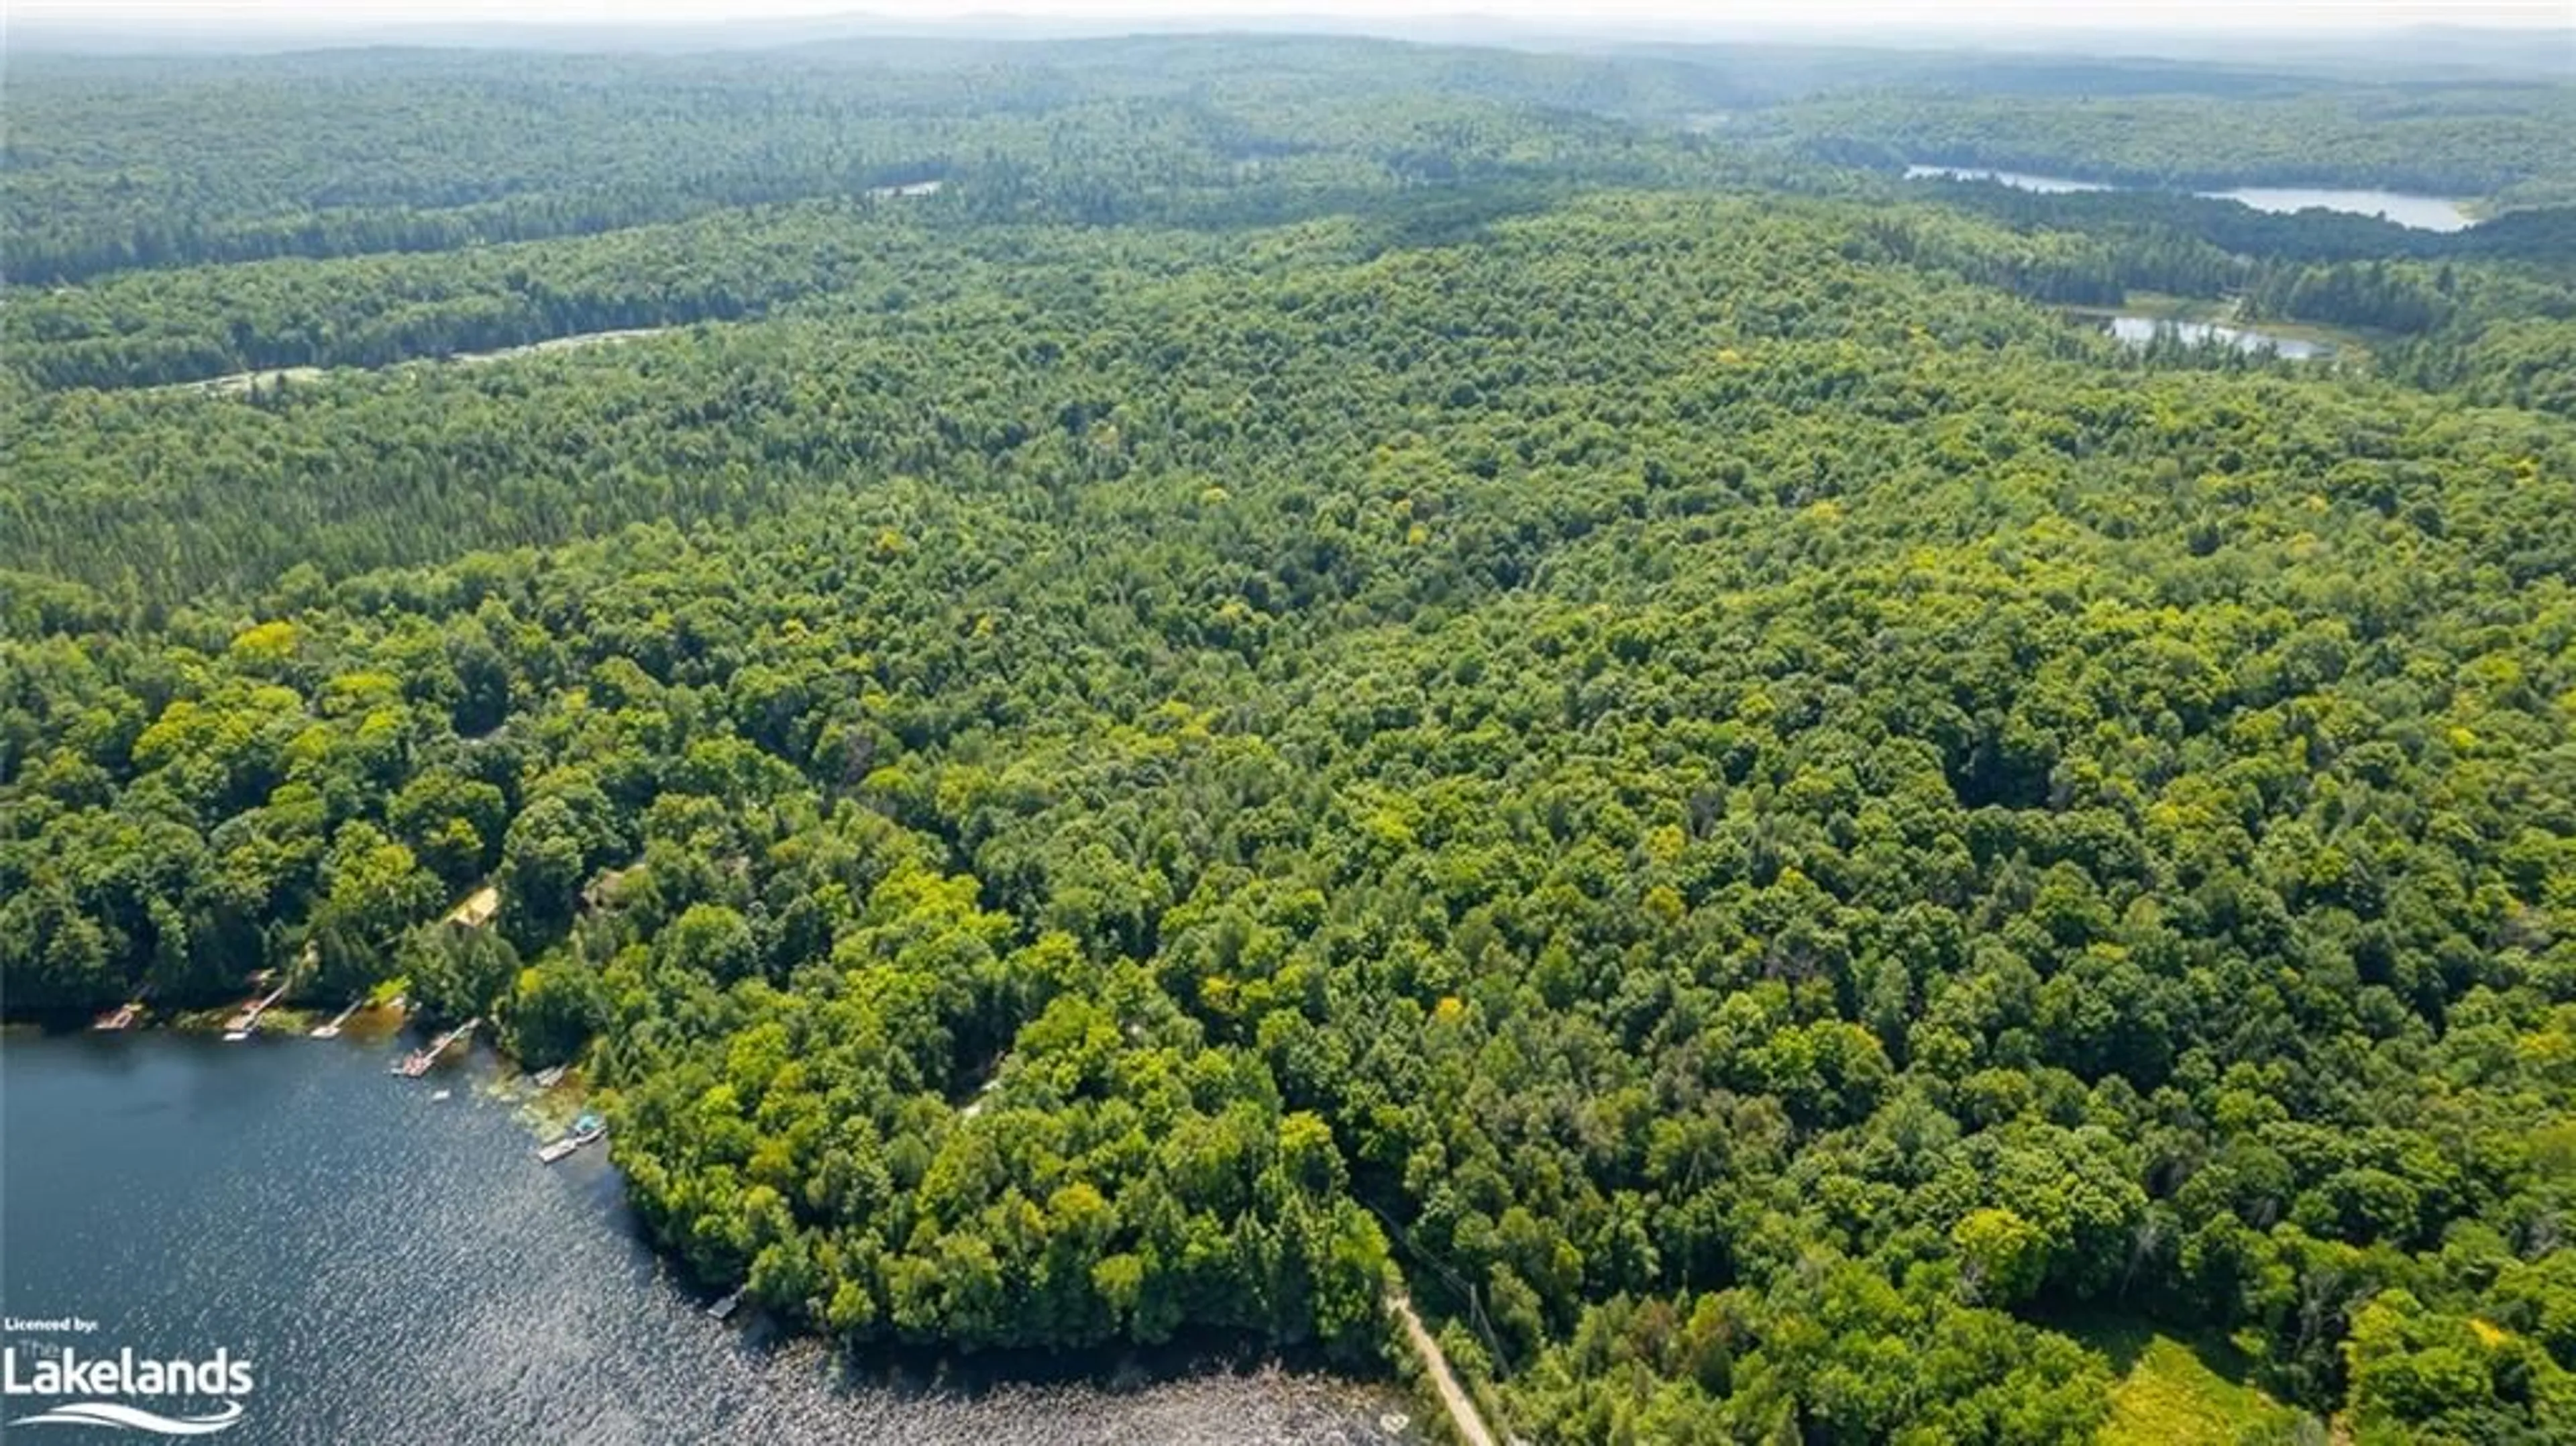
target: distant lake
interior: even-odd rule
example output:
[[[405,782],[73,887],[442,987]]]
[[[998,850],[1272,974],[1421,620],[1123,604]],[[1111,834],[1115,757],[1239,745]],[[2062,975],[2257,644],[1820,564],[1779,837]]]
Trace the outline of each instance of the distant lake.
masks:
[[[1078,1369],[1047,1381],[957,1362],[943,1388],[892,1362],[837,1359],[815,1342],[775,1339],[757,1319],[719,1323],[645,1244],[606,1151],[594,1148],[550,1169],[532,1157],[533,1136],[496,1094],[489,1056],[449,1065],[427,1081],[391,1077],[392,1043],[264,1037],[245,1044],[150,1032],[45,1038],[13,1033],[0,1046],[0,1299],[19,1328],[0,1331],[22,1364],[71,1344],[85,1357],[204,1358],[220,1346],[258,1371],[226,1446],[326,1446],[387,1442],[709,1443],[713,1446],[1121,1446],[1222,1441],[1268,1446],[1390,1446],[1419,1439],[1388,1389],[1280,1367],[1202,1370],[1116,1389]],[[0,1430],[69,1446],[157,1438],[123,1432]],[[25,1326],[72,1315],[98,1323],[77,1337]],[[14,1420],[38,1408],[12,1396],[0,1417]]]
[[[2315,208],[2383,218],[2401,226],[2437,232],[2458,232],[2476,223],[2456,202],[2440,198],[2377,190],[2245,187],[2231,190],[2194,192],[2208,198],[2233,200],[2259,210],[2284,214]],[[1991,181],[2030,192],[2052,194],[2151,189],[2118,186],[2040,174],[1980,168],[1909,165],[1904,174],[1908,180],[1933,178],[1966,181]]]
[[[2475,222],[2455,201],[2386,191],[2299,188],[2244,188],[2200,194],[2234,200],[2266,212],[2293,213],[2313,207],[2383,218],[2403,226],[2437,232],[2454,232],[2468,228]]]
[[[2223,342],[2249,353],[2270,349],[2287,359],[2314,359],[2331,355],[2331,349],[2318,344],[2254,330],[2214,324],[2126,315],[2112,317],[2108,325],[2112,336],[2125,343],[2142,347],[2164,332],[2176,335],[2185,343]]]
[[[1974,168],[1910,165],[1906,169],[1905,178],[1910,180],[1932,178],[1962,181],[1991,181],[2022,190],[2051,194],[2107,191],[2121,189],[2112,185],[2020,172]]]

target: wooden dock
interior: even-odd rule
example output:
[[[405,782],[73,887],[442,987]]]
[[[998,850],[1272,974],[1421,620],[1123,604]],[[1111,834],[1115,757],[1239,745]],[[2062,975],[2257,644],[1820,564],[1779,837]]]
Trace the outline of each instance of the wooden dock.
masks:
[[[391,1066],[391,1072],[409,1078],[418,1078],[426,1074],[449,1048],[459,1040],[469,1038],[480,1024],[480,1018],[476,1017],[437,1037],[427,1046],[398,1061]]]
[[[337,1037],[348,1019],[363,1006],[364,1000],[352,1000],[341,1012],[328,1022],[311,1030],[311,1037],[325,1039]]]
[[[281,984],[267,995],[249,1004],[244,1011],[227,1024],[225,1038],[229,1042],[239,1042],[248,1038],[260,1018],[286,991],[287,985]]]

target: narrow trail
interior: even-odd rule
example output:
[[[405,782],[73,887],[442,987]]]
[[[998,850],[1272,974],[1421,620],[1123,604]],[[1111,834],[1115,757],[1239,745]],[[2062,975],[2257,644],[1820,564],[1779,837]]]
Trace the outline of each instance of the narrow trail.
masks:
[[[1414,1310],[1407,1295],[1398,1290],[1388,1295],[1387,1308],[1403,1326],[1407,1337],[1443,1403],[1461,1440],[1469,1446],[1498,1446],[1496,1439],[1485,1424],[1474,1402],[1455,1377],[1440,1346]]]

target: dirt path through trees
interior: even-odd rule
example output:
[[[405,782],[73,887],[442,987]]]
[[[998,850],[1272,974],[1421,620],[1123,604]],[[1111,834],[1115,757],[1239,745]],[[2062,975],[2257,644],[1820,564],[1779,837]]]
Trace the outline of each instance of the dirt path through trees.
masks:
[[[1408,1296],[1399,1291],[1389,1295],[1388,1308],[1402,1325],[1408,1339],[1447,1410],[1460,1439],[1470,1446],[1497,1446],[1495,1437],[1484,1423],[1475,1403],[1452,1373],[1442,1349],[1411,1306]]]

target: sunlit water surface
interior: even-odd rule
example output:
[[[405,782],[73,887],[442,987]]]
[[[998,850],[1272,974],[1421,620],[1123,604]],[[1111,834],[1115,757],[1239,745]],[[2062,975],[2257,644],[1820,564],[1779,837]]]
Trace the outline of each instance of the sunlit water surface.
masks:
[[[1168,1442],[1355,1443],[1397,1440],[1388,1415],[1403,1408],[1382,1390],[1277,1367],[1222,1369],[1120,1390],[1092,1378],[937,1387],[882,1363],[841,1364],[810,1342],[764,1343],[760,1331],[714,1321],[641,1242],[603,1150],[548,1168],[532,1158],[530,1134],[480,1061],[412,1082],[385,1073],[392,1044],[267,1038],[236,1045],[164,1034],[38,1038],[15,1033],[0,1045],[0,1309],[26,1320],[77,1314],[100,1323],[81,1353],[201,1358],[220,1345],[257,1368],[244,1420],[215,1439],[233,1445],[368,1446],[372,1443],[966,1443],[1006,1446]],[[65,1338],[10,1333],[22,1356]],[[64,1427],[48,1440],[144,1437]],[[0,1408],[0,1420],[28,1413],[20,1397]]]

